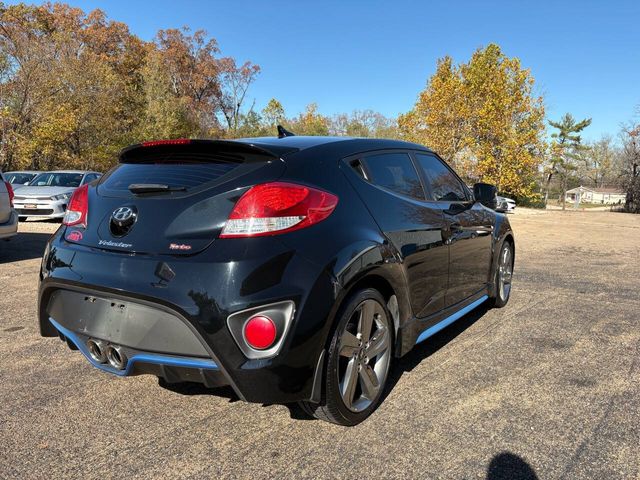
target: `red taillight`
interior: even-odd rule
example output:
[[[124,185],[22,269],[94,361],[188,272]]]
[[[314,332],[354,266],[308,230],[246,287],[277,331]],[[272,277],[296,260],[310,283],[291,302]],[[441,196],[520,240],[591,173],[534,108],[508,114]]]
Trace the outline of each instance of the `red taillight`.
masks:
[[[258,315],[249,319],[245,325],[243,331],[244,337],[248,345],[253,348],[259,350],[263,350],[269,347],[274,343],[277,333],[275,323],[269,317]]]
[[[231,213],[221,233],[220,238],[251,237],[255,236],[274,235],[304,228],[324,220],[332,213],[338,202],[338,197],[330,193],[302,185],[278,182],[255,185],[239,199]]]
[[[179,145],[188,144],[192,141],[189,139],[182,138],[178,139],[160,140],[142,142],[142,147],[150,147],[162,145]]]
[[[63,219],[63,224],[69,226],[81,226],[86,228],[87,224],[88,204],[88,185],[84,185],[75,190],[71,198]]]
[[[9,202],[11,207],[13,207],[14,192],[12,187],[10,183],[6,181],[4,182],[5,184],[8,192],[9,198]]]

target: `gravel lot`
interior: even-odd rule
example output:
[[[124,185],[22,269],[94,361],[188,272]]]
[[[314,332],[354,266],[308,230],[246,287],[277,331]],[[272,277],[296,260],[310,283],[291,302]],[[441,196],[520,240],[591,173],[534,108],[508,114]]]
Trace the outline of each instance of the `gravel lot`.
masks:
[[[117,378],[91,367],[85,359],[58,340],[39,338],[36,322],[37,271],[45,241],[58,224],[32,221],[20,225],[20,235],[0,246],[0,478],[54,478],[64,476],[91,478],[133,477],[282,478],[520,478],[640,478],[640,216],[603,212],[519,211],[510,218],[516,234],[516,272],[511,301],[505,309],[474,311],[394,364],[392,387],[382,407],[362,425],[347,429],[303,418],[296,408],[250,404],[237,401],[228,389],[209,391],[195,386],[172,391],[159,385],[154,377]]]

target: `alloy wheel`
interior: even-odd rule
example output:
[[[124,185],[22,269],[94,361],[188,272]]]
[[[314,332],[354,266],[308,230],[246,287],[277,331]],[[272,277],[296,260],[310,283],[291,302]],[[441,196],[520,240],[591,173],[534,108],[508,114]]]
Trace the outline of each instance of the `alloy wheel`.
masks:
[[[340,339],[338,374],[338,379],[341,397],[346,407],[353,412],[359,412],[369,407],[378,396],[385,384],[389,368],[391,353],[391,334],[389,330],[389,320],[382,305],[372,299],[366,299],[355,310],[351,318],[345,327]]]
[[[506,242],[501,254],[498,272],[498,285],[500,298],[503,300],[507,300],[510,294],[513,270],[513,259],[512,250],[509,244]]]

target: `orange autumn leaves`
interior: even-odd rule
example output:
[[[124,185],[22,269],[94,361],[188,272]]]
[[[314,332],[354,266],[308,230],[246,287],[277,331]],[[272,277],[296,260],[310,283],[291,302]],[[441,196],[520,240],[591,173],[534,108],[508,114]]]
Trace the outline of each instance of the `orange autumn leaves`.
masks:
[[[425,89],[420,93],[413,109],[399,118],[400,131],[406,139],[424,144],[438,152],[460,172],[469,182],[482,181],[495,184],[501,191],[520,197],[535,197],[536,178],[546,147],[545,142],[544,107],[542,97],[534,95],[534,80],[529,71],[521,67],[519,59],[507,57],[497,45],[492,44],[475,52],[469,62],[455,65],[450,57],[439,59],[435,73],[429,80]]]

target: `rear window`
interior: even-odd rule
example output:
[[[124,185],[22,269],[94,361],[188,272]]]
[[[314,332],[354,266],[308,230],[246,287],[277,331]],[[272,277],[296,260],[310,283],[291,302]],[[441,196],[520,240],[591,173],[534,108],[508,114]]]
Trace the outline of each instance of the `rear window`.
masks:
[[[105,177],[101,185],[105,188],[112,190],[126,191],[131,184],[164,184],[174,188],[183,188],[190,189],[215,180],[236,168],[239,164],[230,162],[213,162],[211,163],[156,163],[122,164]]]

